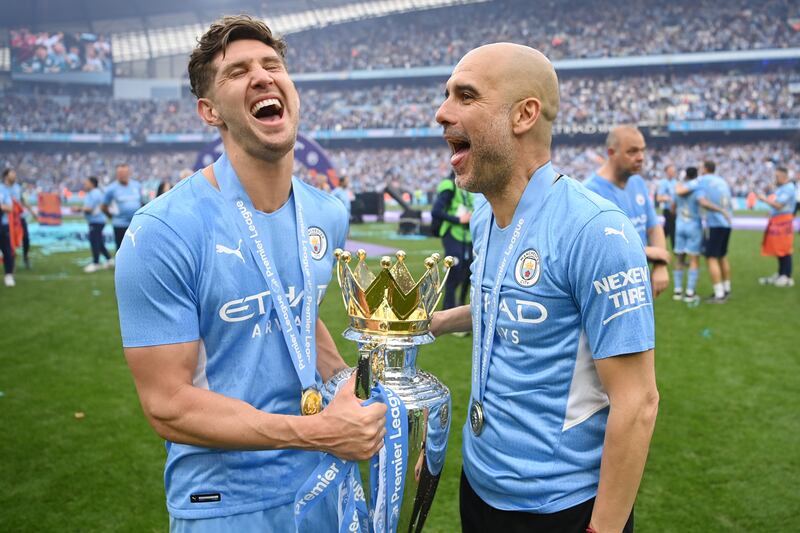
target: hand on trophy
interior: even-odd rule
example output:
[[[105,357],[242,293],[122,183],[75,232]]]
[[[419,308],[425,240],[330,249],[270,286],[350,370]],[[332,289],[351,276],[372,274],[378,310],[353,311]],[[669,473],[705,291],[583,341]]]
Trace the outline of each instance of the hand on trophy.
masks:
[[[385,425],[386,405],[378,402],[362,407],[362,401],[355,396],[355,372],[340,388],[339,391],[330,403],[318,416],[320,420],[320,440],[318,448],[346,460],[367,460],[378,452],[383,445],[383,438],[386,432]]]

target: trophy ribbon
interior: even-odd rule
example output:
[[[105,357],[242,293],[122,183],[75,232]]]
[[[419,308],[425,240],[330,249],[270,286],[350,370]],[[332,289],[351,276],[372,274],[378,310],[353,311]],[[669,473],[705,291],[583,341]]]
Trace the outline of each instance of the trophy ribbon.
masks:
[[[386,428],[382,450],[370,459],[371,499],[375,507],[370,524],[357,462],[343,460],[325,452],[316,468],[301,486],[295,497],[295,525],[298,530],[307,513],[323,499],[325,495],[335,488],[339,488],[339,500],[340,532],[354,531],[362,533],[395,533],[400,515],[400,507],[403,497],[408,456],[408,439],[406,422],[407,412],[402,400],[390,389],[377,382],[372,390],[370,398],[363,402],[363,407],[379,401],[387,405]]]
[[[303,281],[303,296],[302,319],[299,336],[294,321],[295,317],[287,298],[282,282],[269,256],[255,222],[256,210],[240,182],[227,156],[223,154],[213,165],[214,173],[221,192],[226,200],[226,214],[234,220],[255,263],[259,268],[269,290],[275,311],[281,326],[283,337],[302,388],[300,404],[302,415],[317,414],[321,409],[321,396],[316,381],[316,285],[311,264],[307,230],[303,213],[303,205],[314,205],[301,185],[296,184],[293,177],[292,191],[294,198],[297,237]]]

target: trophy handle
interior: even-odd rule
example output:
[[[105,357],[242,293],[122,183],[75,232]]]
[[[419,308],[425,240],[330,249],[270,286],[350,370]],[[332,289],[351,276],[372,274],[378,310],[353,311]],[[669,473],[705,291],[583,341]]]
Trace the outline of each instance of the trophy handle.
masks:
[[[371,357],[372,350],[366,346],[359,349],[359,358],[356,369],[355,390],[355,395],[360,399],[365,400],[369,398],[371,392],[373,379],[372,380]]]
[[[362,400],[369,398],[374,384],[377,382],[384,382],[385,377],[384,372],[386,364],[386,344],[383,342],[366,342],[360,346],[358,363],[356,369],[356,374],[355,395]]]

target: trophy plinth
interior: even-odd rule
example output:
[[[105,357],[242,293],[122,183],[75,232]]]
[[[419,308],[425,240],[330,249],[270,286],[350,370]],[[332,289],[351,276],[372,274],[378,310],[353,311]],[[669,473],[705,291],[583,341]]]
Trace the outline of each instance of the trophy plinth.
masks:
[[[425,271],[419,281],[415,281],[405,265],[405,252],[397,251],[395,264],[385,255],[381,260],[381,270],[376,276],[365,266],[366,252],[358,250],[358,263],[355,269],[350,269],[351,253],[337,250],[337,272],[346,310],[350,318],[350,327],[343,333],[344,337],[357,343],[359,354],[357,368],[341,371],[326,384],[326,394],[333,395],[340,384],[356,372],[356,395],[363,399],[368,398],[373,385],[379,382],[394,391],[404,403],[407,411],[408,464],[397,532],[421,532],[433,499],[443,466],[450,425],[451,399],[449,390],[434,376],[415,367],[419,346],[433,342],[434,338],[429,331],[431,316],[439,301],[453,260],[449,256],[443,260],[444,270],[440,272],[438,253],[425,260]],[[361,462],[362,480],[368,480],[369,467],[367,462]]]

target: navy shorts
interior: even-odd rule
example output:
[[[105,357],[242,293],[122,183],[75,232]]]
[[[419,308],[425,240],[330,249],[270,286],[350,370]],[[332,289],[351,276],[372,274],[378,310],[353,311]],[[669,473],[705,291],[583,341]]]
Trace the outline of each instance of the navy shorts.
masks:
[[[726,256],[728,251],[728,244],[731,232],[731,227],[710,227],[704,232],[703,255],[708,258],[722,258]]]

